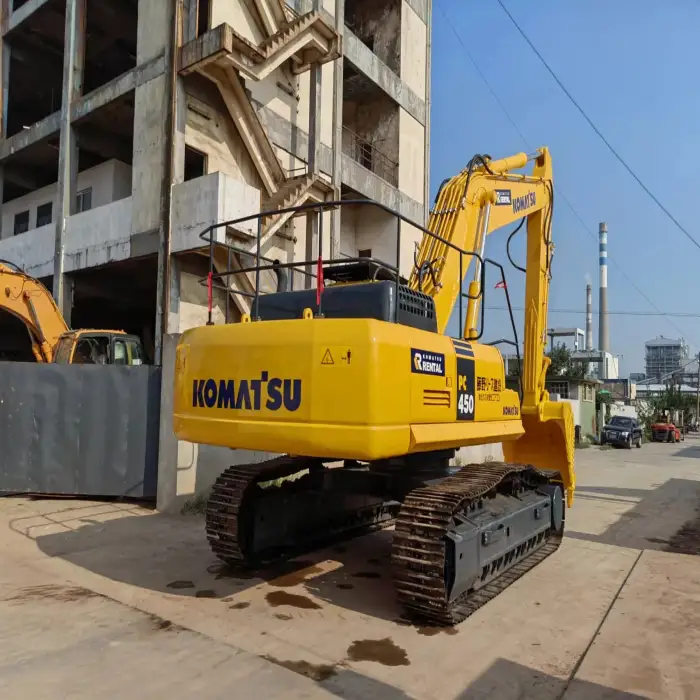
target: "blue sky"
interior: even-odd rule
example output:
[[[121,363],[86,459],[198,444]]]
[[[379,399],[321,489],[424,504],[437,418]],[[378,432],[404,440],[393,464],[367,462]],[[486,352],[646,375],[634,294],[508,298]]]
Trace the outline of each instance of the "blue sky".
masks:
[[[460,171],[474,153],[489,153],[495,158],[526,150],[525,144],[487,88],[455,36],[456,31],[530,146],[548,145],[552,152],[556,193],[553,232],[556,248],[550,305],[554,308],[581,309],[579,314],[550,313],[549,326],[583,326],[586,277],[593,283],[594,312],[597,308],[598,264],[597,230],[600,220],[608,223],[608,252],[613,261],[609,268],[609,310],[653,312],[651,304],[633,287],[634,282],[661,311],[696,313],[700,312],[700,251],[683,235],[621,166],[560,89],[495,0],[434,0],[431,187],[433,196],[441,180]],[[697,0],[537,0],[504,0],[505,4],[567,88],[635,172],[692,235],[700,241],[697,211],[700,200],[700,97],[697,50],[700,4]],[[611,351],[623,354],[621,372],[643,371],[643,343],[656,336],[676,337],[682,334],[696,353],[700,348],[700,319],[612,315],[610,319]],[[501,338],[507,333],[507,315],[500,310],[487,311],[486,339]],[[506,230],[492,234],[487,243],[487,255],[504,262]],[[509,267],[507,274],[515,305],[522,305],[523,275]],[[495,281],[487,286],[487,306],[505,304],[503,292],[492,288]],[[523,260],[523,240],[513,247],[516,259]],[[574,215],[564,199],[573,205],[586,227]],[[599,323],[594,315],[594,341]],[[520,332],[523,315],[517,315]]]

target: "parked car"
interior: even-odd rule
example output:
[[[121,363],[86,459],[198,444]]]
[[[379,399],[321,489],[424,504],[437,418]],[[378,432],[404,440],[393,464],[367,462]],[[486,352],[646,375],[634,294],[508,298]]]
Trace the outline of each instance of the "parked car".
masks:
[[[675,443],[685,439],[685,432],[677,427],[672,422],[657,422],[651,425],[651,429],[652,441],[661,442],[670,442]]]
[[[629,449],[634,445],[638,448],[642,447],[643,431],[636,419],[623,416],[615,416],[611,418],[610,422],[603,427],[601,439],[601,444],[608,444]]]

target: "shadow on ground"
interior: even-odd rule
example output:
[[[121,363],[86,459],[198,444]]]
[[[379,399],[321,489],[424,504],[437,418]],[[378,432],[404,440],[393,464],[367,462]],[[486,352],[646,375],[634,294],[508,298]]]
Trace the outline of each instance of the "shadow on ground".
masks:
[[[602,534],[592,534],[568,530],[566,536],[571,538],[640,549],[658,549],[689,554],[700,554],[700,481],[673,478],[650,490],[630,489],[615,487],[580,487],[576,493],[576,498],[629,505]]]
[[[648,696],[622,691],[586,681],[558,678],[504,659],[499,659],[457,696],[454,700],[637,700],[648,700]],[[370,697],[385,700],[419,700],[416,696],[409,695],[400,689],[351,670],[342,669],[320,684],[327,690],[343,700],[364,700]],[[437,691],[430,696],[438,696]]]
[[[672,456],[677,457],[693,458],[697,459],[700,458],[700,445],[697,444],[684,447],[681,449],[673,453]]]
[[[400,621],[401,611],[396,601],[389,568],[389,560],[392,532],[380,531],[293,560],[282,565],[269,567],[253,572],[232,570],[217,559],[210,551],[202,518],[198,516],[137,515],[122,511],[119,517],[101,522],[87,516],[80,517],[80,508],[76,508],[69,523],[72,529],[43,535],[40,527],[34,526],[24,533],[22,521],[33,522],[36,518],[23,518],[12,522],[11,527],[34,540],[41,551],[51,557],[58,557],[109,579],[146,589],[178,596],[221,599],[233,602],[231,597],[266,582],[271,593],[266,598],[273,608],[283,596],[287,605],[310,609],[315,601],[298,594],[304,589],[318,598],[315,607],[324,601],[353,611],[391,621]],[[65,509],[54,514],[68,519]],[[284,591],[299,586],[293,593]]]

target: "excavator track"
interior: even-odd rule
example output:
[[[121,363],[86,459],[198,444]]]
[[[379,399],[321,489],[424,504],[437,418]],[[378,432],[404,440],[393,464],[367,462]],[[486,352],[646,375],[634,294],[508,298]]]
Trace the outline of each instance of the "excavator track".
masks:
[[[245,568],[269,565],[310,551],[321,546],[391,525],[399,508],[399,502],[384,502],[380,499],[367,500],[357,497],[350,508],[330,508],[330,515],[325,518],[311,506],[300,520],[304,523],[303,532],[294,537],[294,544],[261,546],[256,540],[256,528],[267,527],[274,532],[275,528],[265,524],[266,516],[258,511],[266,492],[259,485],[295,475],[308,469],[310,474],[279,488],[279,495],[289,494],[290,502],[294,502],[295,493],[303,495],[318,486],[318,481],[308,484],[315,474],[320,477],[325,468],[319,459],[283,456],[261,463],[231,466],[215,481],[206,509],[206,533],[211,548],[216,556],[231,566]],[[281,536],[288,536],[292,527],[281,521],[277,529]],[[330,501],[331,494],[325,496],[324,500]]]
[[[480,499],[486,498],[516,479],[532,490],[538,486],[553,484],[551,477],[527,465],[494,463],[468,465],[438,484],[417,488],[406,497],[397,518],[392,549],[393,574],[399,601],[410,616],[443,626],[449,626],[461,622],[558,549],[562,540],[563,526],[557,531],[552,528],[537,534],[509,550],[483,574],[484,585],[466,592],[451,601],[447,581],[448,537],[455,524],[455,517],[474,508]]]

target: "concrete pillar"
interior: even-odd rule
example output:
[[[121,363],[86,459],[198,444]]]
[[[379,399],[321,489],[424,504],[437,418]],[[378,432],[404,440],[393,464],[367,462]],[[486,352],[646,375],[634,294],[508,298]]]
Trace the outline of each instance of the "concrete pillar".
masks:
[[[182,21],[182,43],[185,44],[193,40],[197,37],[198,14],[198,8],[199,0],[183,0]]]
[[[167,317],[170,258],[170,207],[173,164],[173,139],[175,78],[175,40],[181,17],[178,9],[181,4],[175,0],[139,0],[138,9],[137,60],[138,66],[159,56],[164,56],[165,71],[162,75],[136,88],[135,93],[133,162],[132,167],[132,213],[131,234],[157,233],[159,242],[158,255],[158,280],[155,349],[155,364],[162,364],[162,339]]]
[[[169,288],[170,296],[166,334],[174,334],[180,332],[180,285],[181,275],[180,262],[177,257],[172,256],[170,263]]]
[[[9,82],[10,54],[10,46],[5,40],[1,29],[4,25],[5,20],[9,17],[10,11],[10,0],[0,0],[0,139],[6,138],[7,128],[7,117]],[[4,167],[0,164],[0,239],[4,237],[2,227],[3,210],[4,188]],[[6,231],[4,235],[9,235]]]
[[[67,0],[66,5],[62,96],[58,178],[56,201],[53,295],[59,308],[64,314],[70,316],[72,301],[72,294],[67,297],[64,270],[64,257],[65,235],[68,218],[75,213],[77,192],[78,150],[77,134],[71,123],[71,103],[82,95],[84,66],[86,0]]]
[[[339,196],[342,183],[342,147],[343,125],[343,97],[344,69],[343,56],[341,55],[334,63],[334,92],[333,115],[333,165],[332,182]],[[341,223],[342,209],[338,208],[332,211],[331,226],[331,243],[330,258],[335,259],[340,257]],[[345,0],[336,0],[335,7],[335,28],[341,38],[340,42],[342,47],[342,38],[344,31]]]
[[[431,204],[430,199],[430,158],[431,136],[432,72],[432,2],[428,2],[426,6],[426,74],[425,81],[426,85],[425,100],[425,117],[424,166],[424,176],[425,180],[424,195],[424,225],[427,226],[429,217]]]
[[[10,52],[10,46],[5,40],[2,28],[6,25],[6,21],[9,20],[11,0],[0,0],[0,80],[2,81],[0,89],[0,127],[1,131],[0,136],[6,139],[7,125],[7,112],[9,88]]]
[[[315,175],[319,173],[319,166],[318,157],[321,139],[321,116],[320,112],[322,105],[322,66],[316,63],[311,66],[310,75],[309,131],[307,165],[308,172]],[[313,260],[319,254],[317,244],[319,237],[318,217],[315,210],[306,216],[306,233],[305,256],[307,261]],[[305,278],[305,287],[308,289],[315,286],[313,279],[310,275],[315,273],[315,266],[308,266]],[[321,9],[321,0],[313,0],[312,8],[315,12]]]

